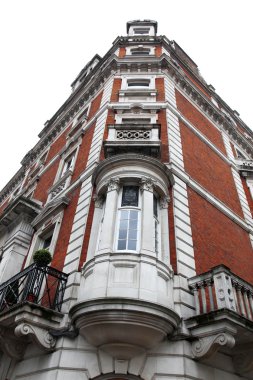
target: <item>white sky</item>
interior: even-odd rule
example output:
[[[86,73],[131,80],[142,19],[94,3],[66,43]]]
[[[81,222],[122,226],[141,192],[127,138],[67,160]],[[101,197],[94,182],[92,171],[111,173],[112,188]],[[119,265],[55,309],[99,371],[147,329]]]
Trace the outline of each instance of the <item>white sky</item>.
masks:
[[[50,119],[70,94],[70,85],[86,63],[97,53],[102,56],[108,51],[115,38],[120,35],[126,35],[126,22],[135,19],[152,19],[158,21],[158,35],[165,35],[179,44],[198,65],[205,80],[216,88],[216,92],[225,100],[232,109],[236,109],[246,124],[253,129],[253,100],[251,95],[253,86],[253,54],[252,50],[253,24],[252,20],[253,8],[253,0],[173,0],[129,0],[125,1],[113,0],[102,1],[82,0],[1,0],[0,5],[0,28],[1,44],[0,75],[0,119],[1,123],[0,144],[0,189],[6,184],[20,167],[20,162],[24,156],[35,144],[46,120]]]

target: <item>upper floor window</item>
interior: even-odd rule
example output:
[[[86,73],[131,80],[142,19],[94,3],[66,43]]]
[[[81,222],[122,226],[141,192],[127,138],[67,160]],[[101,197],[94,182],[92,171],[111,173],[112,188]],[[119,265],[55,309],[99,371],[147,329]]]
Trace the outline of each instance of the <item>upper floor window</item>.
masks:
[[[137,28],[133,28],[134,35],[149,35],[150,29],[151,28],[139,27]]]
[[[150,55],[150,49],[148,48],[135,48],[131,49],[131,55],[135,56],[139,56],[146,55],[146,56]]]
[[[135,79],[128,79],[127,82],[127,86],[130,87],[145,87],[149,88],[150,84],[150,80],[149,79],[141,78],[137,78]]]
[[[72,154],[65,159],[64,162],[62,171],[61,176],[64,176],[68,171],[73,170],[75,157],[75,153]]]
[[[138,247],[139,223],[140,216],[139,197],[139,186],[123,186],[120,200],[118,229],[117,246],[117,251],[137,251]]]

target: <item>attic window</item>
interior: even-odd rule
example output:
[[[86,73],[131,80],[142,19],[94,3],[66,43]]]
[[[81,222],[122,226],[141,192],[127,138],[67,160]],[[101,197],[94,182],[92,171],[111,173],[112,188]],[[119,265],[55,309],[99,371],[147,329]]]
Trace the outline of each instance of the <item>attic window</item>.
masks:
[[[137,56],[146,55],[150,55],[150,49],[146,48],[135,48],[131,49],[131,55]]]
[[[148,79],[129,79],[127,82],[128,87],[149,87],[150,83],[150,80]]]
[[[144,34],[148,35],[150,31],[150,28],[134,28],[134,30],[133,28],[134,34],[139,35],[146,35]]]
[[[150,124],[151,122],[150,118],[122,118],[122,123],[129,123],[134,124],[132,123],[145,124]]]

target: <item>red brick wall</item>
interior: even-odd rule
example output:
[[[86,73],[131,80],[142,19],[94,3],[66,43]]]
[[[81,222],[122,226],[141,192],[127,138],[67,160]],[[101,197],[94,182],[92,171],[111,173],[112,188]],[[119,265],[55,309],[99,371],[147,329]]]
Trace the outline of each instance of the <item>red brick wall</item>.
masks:
[[[192,225],[192,231],[197,275],[207,271],[213,267],[222,264],[228,266],[235,274],[252,283],[253,281],[253,270],[252,249],[248,233],[218,210],[204,199],[189,188],[188,190],[190,213]]]
[[[180,123],[181,135],[185,168],[186,172],[196,181],[239,215],[243,217],[243,215],[238,196],[231,170],[230,166],[226,163],[210,148],[203,142],[187,127],[181,122]]]
[[[169,162],[169,157],[168,142],[167,123],[166,116],[166,112],[163,108],[158,114],[158,124],[160,124],[161,128],[160,132],[161,148],[161,158],[162,162]]]
[[[122,79],[120,78],[115,78],[113,83],[112,94],[111,92],[111,97],[110,101],[113,102],[118,102],[119,100],[119,91],[121,88]]]
[[[36,188],[34,194],[34,198],[40,201],[44,204],[47,200],[48,194],[47,190],[52,186],[55,179],[58,168],[59,163],[60,159],[57,159],[41,176],[39,180]]]
[[[83,265],[86,260],[89,242],[92,224],[93,220],[94,210],[94,201],[93,196],[95,192],[93,189],[93,191],[92,197],[91,201],[88,215],[87,220],[84,238],[81,254],[79,264],[79,270],[81,269]]]
[[[158,58],[159,57],[162,55],[162,46],[156,46],[155,49],[155,54]]]
[[[47,156],[45,164],[46,164],[57,154],[58,154],[61,149],[65,146],[66,142],[66,137],[71,127],[70,125],[52,144],[50,148],[49,152]]]
[[[176,90],[176,99],[178,110],[183,114],[185,118],[189,121],[213,143],[218,148],[226,155],[226,151],[223,142],[221,134],[213,125],[213,124],[206,119],[205,116],[200,113],[181,93]]]
[[[91,105],[89,112],[88,118],[88,122],[94,115],[95,117],[95,115],[99,109],[101,102],[103,94],[103,91],[101,91],[92,102]]]
[[[94,131],[96,123],[95,123],[91,126],[90,126],[88,130],[86,130],[83,136],[82,140],[76,161],[73,174],[71,179],[71,183],[75,182],[76,180],[79,176],[85,169],[87,164],[90,148],[92,141]]]
[[[164,78],[156,78],[155,80],[156,90],[158,91],[157,96],[157,101],[164,101],[165,99],[165,93],[164,82]]]
[[[59,233],[51,266],[59,270],[63,270],[64,263],[70,236],[73,222],[75,214],[79,196],[80,191],[80,187],[72,192],[68,197],[71,201],[64,211],[63,219],[61,225]]]
[[[96,123],[96,122],[86,130],[82,138],[82,143],[81,143],[75,165],[73,174],[71,179],[71,183],[73,183],[85,169],[87,164],[90,148]],[[102,97],[103,92],[101,92],[93,101],[90,108],[88,119],[90,119],[96,114],[99,109]]]
[[[4,201],[0,207],[0,216],[2,214],[4,210],[7,206],[9,202],[9,199],[8,199]]]
[[[125,57],[126,53],[126,48],[124,47],[120,47],[119,52],[119,58],[121,58]]]

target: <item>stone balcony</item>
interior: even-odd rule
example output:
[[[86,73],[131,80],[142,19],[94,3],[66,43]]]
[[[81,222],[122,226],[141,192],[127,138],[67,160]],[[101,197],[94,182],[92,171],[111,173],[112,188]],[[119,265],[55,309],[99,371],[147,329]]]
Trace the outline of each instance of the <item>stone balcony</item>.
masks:
[[[106,157],[108,157],[116,154],[129,153],[138,153],[153,156],[151,157],[160,158],[160,150],[161,144],[160,137],[160,125],[156,124],[147,125],[137,124],[124,125],[120,124],[116,125],[110,125],[108,128],[108,137],[104,144],[105,153]]]
[[[68,275],[61,272],[51,267],[40,267],[35,264],[33,264],[0,285],[0,348],[8,355],[18,360],[22,358],[27,344],[32,341],[48,352],[53,350],[56,343],[55,337],[49,331],[59,330],[63,315],[60,311],[63,300]]]
[[[218,349],[228,355],[232,356],[236,372],[248,379],[253,379],[253,286],[231,272],[227,267],[220,265],[207,272],[189,279],[189,287],[193,291],[195,302],[195,316],[186,320],[186,325],[191,332],[193,356],[199,360],[211,357]]]

